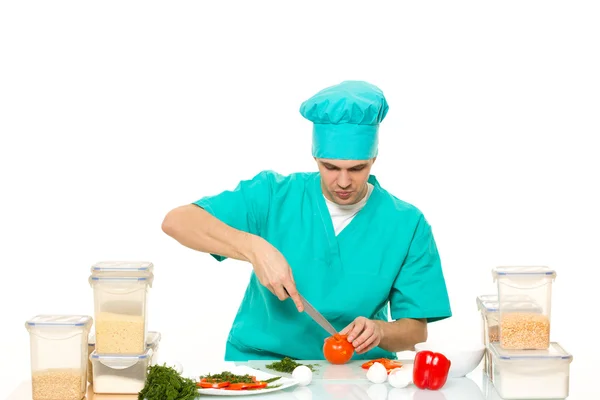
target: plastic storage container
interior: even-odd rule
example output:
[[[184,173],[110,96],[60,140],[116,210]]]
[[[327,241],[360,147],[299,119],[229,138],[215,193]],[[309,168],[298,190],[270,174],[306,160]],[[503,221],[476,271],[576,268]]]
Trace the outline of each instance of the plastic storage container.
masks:
[[[156,364],[158,359],[161,336],[160,332],[148,331],[147,336],[146,348],[152,349],[152,353],[150,361],[150,365]],[[91,359],[91,355],[95,349],[95,338],[94,334],[91,334],[89,339],[88,346],[88,382],[93,383],[93,365]]]
[[[102,355],[94,351],[90,357],[93,367],[93,389],[94,393],[109,394],[138,394],[144,387],[147,376],[147,372],[152,355],[152,349],[148,348],[143,354],[130,356],[124,355]]]
[[[484,370],[489,377],[493,377],[493,372],[489,347],[490,343],[495,343],[501,341],[499,313],[499,302],[490,300],[482,301],[480,296],[477,300],[477,304],[482,316],[482,322],[483,342],[486,348],[484,355],[484,361],[483,366]],[[532,301],[526,301],[527,299],[532,300],[527,296],[511,296],[505,303],[505,308],[509,309],[516,312],[541,314],[541,307]]]
[[[499,310],[501,346],[505,349],[523,350],[530,349],[548,349],[550,342],[551,304],[552,296],[552,284],[556,276],[556,272],[547,267],[498,267],[493,270],[493,275],[498,287]],[[541,308],[541,312],[529,312],[511,307],[512,303],[509,296],[528,296]]]
[[[91,268],[91,272],[93,276],[124,276],[147,277],[153,276],[154,267],[153,263],[144,261],[104,261],[94,264]]]
[[[546,350],[505,350],[497,342],[490,345],[493,367],[493,380],[494,386],[500,396],[504,399],[563,399],[569,396],[570,367],[573,357],[556,342],[552,342]]]
[[[491,362],[489,352],[489,346],[490,342],[495,342],[499,340],[498,304],[497,300],[497,296],[479,296],[477,299],[477,306],[481,316],[481,329],[483,336],[482,340],[485,346],[484,355],[483,369],[486,374],[491,377]]]
[[[27,321],[25,325],[30,334],[30,348],[32,383],[32,400],[80,400],[85,396],[87,387],[87,347],[88,337],[93,321],[92,316],[80,315],[38,315]]]
[[[146,348],[148,292],[152,284],[153,277],[124,277],[90,276],[90,283],[94,290],[95,350],[100,354],[126,354],[133,355],[142,354]]]

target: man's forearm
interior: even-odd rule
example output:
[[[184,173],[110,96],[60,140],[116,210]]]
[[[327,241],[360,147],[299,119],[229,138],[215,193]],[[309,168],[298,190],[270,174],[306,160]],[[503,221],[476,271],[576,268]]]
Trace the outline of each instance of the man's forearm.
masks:
[[[257,237],[229,226],[213,216],[205,210],[195,205],[185,205],[169,212],[163,221],[162,228],[164,232],[186,247],[202,252],[216,254],[235,259],[250,262],[252,251],[252,243]]]
[[[391,352],[410,351],[414,351],[414,345],[427,340],[427,323],[425,319],[419,320],[407,318],[389,322],[379,320],[375,321],[382,329],[383,335],[378,347]]]

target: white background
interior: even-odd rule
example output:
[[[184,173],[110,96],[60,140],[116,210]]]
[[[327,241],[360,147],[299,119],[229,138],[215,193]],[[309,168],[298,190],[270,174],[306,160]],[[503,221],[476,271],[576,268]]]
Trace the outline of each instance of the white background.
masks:
[[[496,265],[550,265],[559,273],[553,287],[552,338],[574,355],[571,382],[573,395],[591,395],[597,390],[589,380],[596,379],[597,336],[591,326],[597,313],[599,194],[600,73],[600,9],[594,1],[415,2],[347,1],[256,2],[6,1],[0,5],[0,253],[3,273],[0,294],[0,398],[29,375],[29,339],[24,322],[38,313],[93,313],[93,293],[87,281],[91,264],[102,259],[150,260],[157,265],[150,303],[150,328],[162,332],[161,351],[185,363],[223,358],[225,339],[250,273],[250,265],[232,261],[221,263],[181,246],[161,232],[162,219],[170,209],[229,188],[265,168],[285,173],[317,169],[311,154],[311,125],[297,112],[302,101],[324,87],[348,79],[368,80],[383,89],[391,108],[381,127],[380,155],[372,171],[387,190],[422,209],[432,226],[441,252],[454,318],[430,325],[430,338],[467,334],[478,340],[480,328],[475,296],[495,291],[491,270]]]

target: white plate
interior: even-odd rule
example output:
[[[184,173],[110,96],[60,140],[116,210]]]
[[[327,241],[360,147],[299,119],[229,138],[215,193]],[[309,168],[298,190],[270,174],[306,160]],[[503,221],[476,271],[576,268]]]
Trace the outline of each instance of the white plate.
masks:
[[[278,376],[282,376],[278,379],[270,384],[274,385],[279,385],[279,386],[271,389],[249,390],[231,390],[199,388],[197,390],[199,394],[203,395],[226,396],[247,396],[265,394],[285,389],[297,385],[298,382],[294,379],[279,375],[272,374],[245,366],[232,366],[228,368],[220,368],[204,370],[194,375],[186,374],[187,377],[197,381],[201,375],[216,374],[227,371],[237,375],[243,375],[248,374],[254,376],[256,376],[257,380],[263,381]]]

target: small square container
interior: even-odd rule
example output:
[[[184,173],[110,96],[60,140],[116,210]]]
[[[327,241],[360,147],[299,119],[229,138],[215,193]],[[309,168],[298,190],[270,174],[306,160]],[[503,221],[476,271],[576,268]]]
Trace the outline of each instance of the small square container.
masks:
[[[87,386],[87,343],[93,320],[91,316],[83,315],[38,315],[28,320],[25,325],[30,335],[30,351],[32,383],[32,400],[79,400],[85,397]]]
[[[124,276],[147,277],[153,276],[154,267],[153,263],[145,261],[102,261],[95,264],[91,267],[91,272],[92,276],[111,276],[115,277]]]
[[[94,351],[90,356],[93,367],[93,389],[94,393],[107,394],[137,394],[144,388],[147,376],[148,369],[152,356],[152,349],[148,348],[143,354],[137,355],[102,355]]]
[[[498,287],[500,321],[501,337],[501,346],[506,349],[519,350],[525,350],[548,349],[550,342],[551,304],[552,296],[552,285],[556,276],[556,272],[548,267],[496,267],[492,272]],[[529,312],[525,310],[512,307],[513,303],[510,296],[527,296],[541,308],[541,312]]]
[[[148,320],[147,316],[148,294],[152,284],[153,277],[128,277],[90,276],[89,280],[94,292],[95,345],[95,349],[100,354],[117,354],[134,355],[141,354],[145,351]]]
[[[546,350],[505,350],[497,343],[490,344],[493,367],[493,380],[494,386],[499,395],[504,399],[563,399],[568,397],[570,381],[570,365],[574,357],[567,352],[556,342],[552,342]]]
[[[159,352],[159,348],[161,337],[161,333],[153,331],[149,331],[147,333],[147,337],[146,348],[152,349],[152,353],[150,361],[150,365],[154,365],[157,363]],[[93,384],[93,366],[90,355],[94,352],[95,348],[95,335],[92,333],[89,338],[88,345],[88,382]]]

